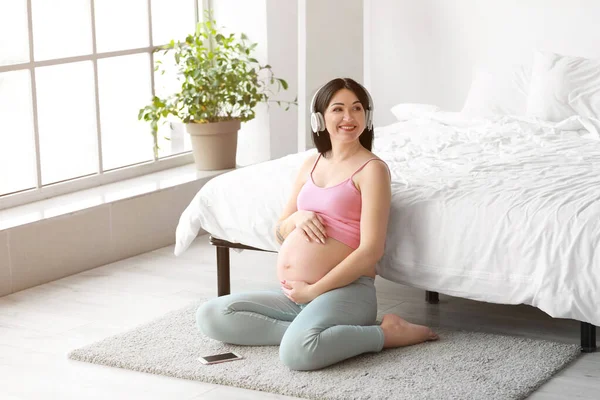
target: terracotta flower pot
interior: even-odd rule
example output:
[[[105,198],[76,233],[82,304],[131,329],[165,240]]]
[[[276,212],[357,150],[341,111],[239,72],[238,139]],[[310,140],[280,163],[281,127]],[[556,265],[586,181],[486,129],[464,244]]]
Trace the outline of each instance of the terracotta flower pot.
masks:
[[[213,170],[230,169],[236,167],[237,135],[241,125],[239,120],[231,120],[222,122],[210,123],[190,123],[186,124],[186,130],[191,136],[192,149],[196,166],[198,170]]]

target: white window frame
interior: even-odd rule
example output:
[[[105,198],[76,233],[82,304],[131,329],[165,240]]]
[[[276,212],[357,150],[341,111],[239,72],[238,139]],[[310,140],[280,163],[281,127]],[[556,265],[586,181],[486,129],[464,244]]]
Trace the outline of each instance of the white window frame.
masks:
[[[152,34],[152,13],[151,0],[147,0],[148,12],[148,24],[149,46],[127,50],[97,53],[96,45],[95,12],[95,2],[100,0],[90,0],[92,39],[92,53],[87,55],[39,61],[34,60],[32,16],[32,0],[27,0],[29,55],[30,62],[0,66],[0,73],[21,70],[29,70],[31,82],[33,119],[36,171],[36,187],[13,193],[0,195],[0,210],[6,209],[49,198],[124,180],[155,172],[188,164],[193,162],[193,155],[190,151],[170,156],[166,156],[159,159],[154,156],[152,161],[144,162],[122,167],[108,171],[104,171],[102,160],[102,150],[98,86],[98,60],[112,57],[139,54],[150,54],[148,68],[150,68],[151,86],[151,94],[155,95],[154,66],[154,51],[161,47],[153,45]],[[71,179],[61,182],[42,185],[41,176],[39,133],[36,91],[35,68],[39,67],[66,64],[81,61],[92,61],[93,65],[95,96],[95,110],[98,164],[96,174]],[[200,21],[204,16],[204,10],[211,10],[212,0],[196,0],[194,9],[196,22]]]

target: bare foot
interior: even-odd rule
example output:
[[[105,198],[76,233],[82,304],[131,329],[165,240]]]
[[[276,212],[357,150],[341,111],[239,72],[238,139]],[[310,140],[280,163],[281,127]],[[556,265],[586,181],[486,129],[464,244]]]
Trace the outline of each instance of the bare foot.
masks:
[[[413,324],[394,314],[387,314],[383,316],[381,325],[384,335],[384,348],[392,348],[412,345],[428,341],[433,341],[439,339],[438,335],[433,332],[429,327]]]

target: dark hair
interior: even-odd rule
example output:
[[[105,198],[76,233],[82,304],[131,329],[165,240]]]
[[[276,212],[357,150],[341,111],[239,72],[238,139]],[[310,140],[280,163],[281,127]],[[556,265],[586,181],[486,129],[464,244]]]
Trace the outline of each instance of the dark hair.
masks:
[[[370,109],[369,100],[369,96],[363,87],[351,78],[336,78],[325,84],[319,91],[315,99],[315,106],[309,112],[320,112],[324,117],[326,109],[335,93],[342,89],[347,89],[351,91],[356,95],[364,110]],[[332,149],[329,133],[326,129],[318,133],[312,132],[313,142],[319,153],[323,155]],[[374,130],[366,127],[359,137],[359,141],[364,148],[371,151],[374,134]]]

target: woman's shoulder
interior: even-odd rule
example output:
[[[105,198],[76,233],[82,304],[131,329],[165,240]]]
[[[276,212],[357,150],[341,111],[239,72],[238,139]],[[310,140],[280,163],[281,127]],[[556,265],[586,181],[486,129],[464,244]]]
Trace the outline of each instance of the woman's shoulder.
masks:
[[[313,166],[317,159],[320,155],[320,153],[315,153],[311,154],[305,158],[302,165],[302,169],[311,168]]]
[[[362,156],[363,160],[361,164],[363,168],[361,168],[364,172],[363,176],[368,175],[372,178],[378,176],[385,176],[387,177],[391,175],[389,168],[386,162],[382,159],[371,152],[367,150],[365,154]]]
[[[298,170],[299,175],[304,175],[309,172],[312,168],[316,161],[319,156],[319,153],[314,153],[316,154],[311,154],[304,159],[302,164],[300,167],[299,172]]]
[[[387,165],[385,161],[370,151],[366,149],[365,150],[360,156],[362,163],[366,163],[367,165],[372,164],[370,161],[374,160],[381,161],[381,163],[373,163],[374,164],[383,164]]]

